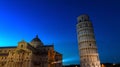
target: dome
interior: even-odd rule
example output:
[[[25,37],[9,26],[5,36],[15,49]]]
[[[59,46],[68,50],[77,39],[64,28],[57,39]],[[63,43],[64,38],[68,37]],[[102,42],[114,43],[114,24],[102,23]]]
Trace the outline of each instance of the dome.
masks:
[[[32,39],[31,43],[32,42],[41,42],[41,41],[38,37],[38,35],[36,35],[36,37]]]
[[[42,46],[43,46],[43,45],[42,41],[38,38],[38,35],[36,35],[36,37],[31,40],[31,45],[36,48]]]

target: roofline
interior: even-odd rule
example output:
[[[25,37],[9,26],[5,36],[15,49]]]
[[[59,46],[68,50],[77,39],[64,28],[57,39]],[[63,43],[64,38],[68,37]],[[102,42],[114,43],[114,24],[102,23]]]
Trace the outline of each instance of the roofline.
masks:
[[[41,46],[44,47],[54,47],[54,45],[43,45],[45,46]]]
[[[58,53],[60,52],[55,51],[57,54],[62,55],[64,54]]]
[[[11,48],[16,48],[18,46],[8,46],[4,47],[0,47],[0,49]]]

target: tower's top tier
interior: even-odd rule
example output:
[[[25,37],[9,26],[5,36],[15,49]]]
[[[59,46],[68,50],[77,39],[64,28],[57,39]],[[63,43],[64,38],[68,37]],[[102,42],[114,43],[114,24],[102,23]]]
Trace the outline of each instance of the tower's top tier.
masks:
[[[77,17],[77,21],[78,23],[86,21],[89,21],[89,16],[86,14],[82,14],[84,15],[81,15]]]

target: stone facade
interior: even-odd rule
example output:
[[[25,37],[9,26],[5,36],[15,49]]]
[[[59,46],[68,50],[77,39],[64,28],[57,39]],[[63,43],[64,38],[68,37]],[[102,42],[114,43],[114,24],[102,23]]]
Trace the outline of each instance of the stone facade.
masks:
[[[52,45],[44,45],[38,37],[37,35],[30,43],[28,43],[24,41],[19,42],[18,45],[19,46],[13,47],[0,47],[0,67],[62,67],[62,55],[54,50],[54,46]]]
[[[94,34],[93,26],[90,20],[88,15],[82,15],[78,17],[77,20],[78,24],[77,22],[77,30],[78,44],[79,50],[81,67],[100,67],[100,62],[97,50],[96,42]]]

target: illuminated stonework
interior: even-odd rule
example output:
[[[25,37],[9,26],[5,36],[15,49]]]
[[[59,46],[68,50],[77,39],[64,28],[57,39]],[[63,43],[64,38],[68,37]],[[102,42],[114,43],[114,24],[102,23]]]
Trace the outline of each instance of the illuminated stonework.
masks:
[[[77,26],[77,30],[78,44],[79,50],[81,67],[100,67],[100,62],[97,50],[96,41],[95,39],[93,27],[91,21],[89,20],[89,16],[84,14],[85,15],[82,15],[77,18],[77,23],[78,21]]]
[[[0,67],[62,67],[62,55],[54,50],[54,46],[52,45],[47,45],[45,46],[38,37],[37,35],[36,38],[35,38],[29,43],[28,43],[24,41],[19,42],[17,47],[0,47]]]

